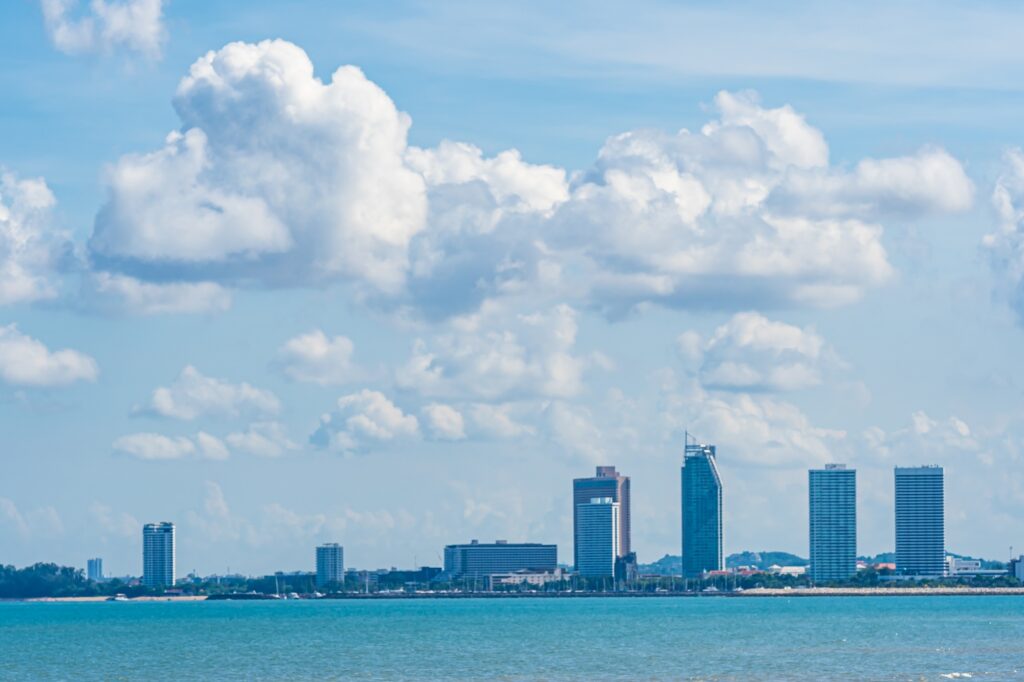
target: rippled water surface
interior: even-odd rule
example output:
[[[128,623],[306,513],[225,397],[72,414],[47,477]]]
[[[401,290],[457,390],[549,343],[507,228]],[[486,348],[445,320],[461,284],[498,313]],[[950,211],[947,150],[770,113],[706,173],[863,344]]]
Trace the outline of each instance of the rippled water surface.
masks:
[[[1024,679],[1024,597],[706,598],[227,602],[160,603],[0,603],[0,679],[221,679],[277,679],[734,680],[765,679],[778,680],[867,679],[873,680]]]

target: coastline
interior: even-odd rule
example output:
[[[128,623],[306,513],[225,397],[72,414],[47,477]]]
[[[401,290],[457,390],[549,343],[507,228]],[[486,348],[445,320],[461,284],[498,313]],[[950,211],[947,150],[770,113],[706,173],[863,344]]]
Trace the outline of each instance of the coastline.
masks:
[[[317,600],[412,600],[435,599],[582,599],[605,598],[701,598],[856,597],[917,597],[940,596],[1024,596],[1024,587],[915,587],[893,588],[834,588],[822,587],[799,589],[755,588],[739,592],[541,592],[505,593],[501,592],[451,593],[346,593],[327,596]],[[127,602],[173,602],[236,601],[229,595],[209,599],[207,595],[192,596],[145,596],[128,599]],[[109,601],[106,596],[83,597],[46,597],[22,599],[6,599],[1,601],[43,603],[96,603]]]
[[[108,602],[109,596],[85,596],[83,597],[41,597],[22,599],[13,599],[8,601],[30,602],[37,603],[85,603]],[[185,602],[206,601],[207,595],[193,596],[142,596],[128,599],[127,601],[134,602]]]

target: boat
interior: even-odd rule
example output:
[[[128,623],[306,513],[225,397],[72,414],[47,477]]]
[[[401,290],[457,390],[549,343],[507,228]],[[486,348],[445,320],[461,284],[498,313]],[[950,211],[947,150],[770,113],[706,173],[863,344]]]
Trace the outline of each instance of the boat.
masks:
[[[113,596],[107,598],[106,601],[111,602],[125,602],[129,601],[128,597],[122,593],[118,593]]]

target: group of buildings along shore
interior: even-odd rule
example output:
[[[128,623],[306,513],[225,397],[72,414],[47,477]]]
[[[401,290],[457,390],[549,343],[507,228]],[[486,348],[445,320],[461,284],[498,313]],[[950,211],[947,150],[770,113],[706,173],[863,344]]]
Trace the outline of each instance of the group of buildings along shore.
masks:
[[[520,586],[546,586],[558,584],[594,589],[627,587],[638,578],[638,566],[631,536],[630,478],[618,472],[614,466],[598,466],[595,475],[572,480],[573,528],[573,566],[559,565],[557,545],[529,542],[472,542],[445,546],[443,568],[424,567],[401,573],[418,584],[455,586],[465,590],[489,590]],[[1008,574],[1024,582],[1024,555],[1010,562],[1009,570],[984,570],[980,562],[946,555],[944,525],[944,469],[938,465],[895,467],[895,563],[885,577],[891,581]],[[714,445],[699,443],[686,434],[681,475],[681,577],[697,585],[708,578],[753,573],[751,569],[726,570],[723,553],[723,486]],[[809,537],[809,567],[786,567],[789,575],[807,573],[812,584],[842,583],[854,577],[859,569],[856,545],[856,470],[839,463],[808,471]],[[143,527],[143,585],[154,588],[172,588],[176,581],[176,531],[173,522],[149,523]],[[339,542],[316,546],[314,575],[317,590],[341,590],[347,585],[343,546]],[[90,559],[87,576],[97,581],[103,578],[102,559]],[[348,571],[350,586],[369,579],[369,572]]]

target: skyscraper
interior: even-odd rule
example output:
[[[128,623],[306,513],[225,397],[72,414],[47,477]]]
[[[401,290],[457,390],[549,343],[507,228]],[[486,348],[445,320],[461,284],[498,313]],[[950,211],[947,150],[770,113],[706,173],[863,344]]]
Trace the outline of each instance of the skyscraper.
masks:
[[[592,498],[589,502],[576,505],[577,531],[577,562],[575,567],[581,576],[599,578],[614,578],[616,559],[621,556],[620,527],[621,506],[610,497]]]
[[[815,583],[847,579],[856,573],[856,471],[841,464],[827,464],[824,469],[809,470],[809,520],[810,574]]]
[[[344,554],[343,547],[337,543],[328,543],[316,547],[316,584],[318,588],[327,586],[331,584],[344,584]]]
[[[97,582],[103,580],[103,573],[102,558],[92,558],[87,560],[87,576],[89,580]]]
[[[716,463],[716,446],[690,442],[690,435],[686,434],[683,466],[681,472],[682,554],[683,575],[696,577],[706,571],[723,570],[722,486]]]
[[[619,556],[625,556],[631,552],[630,512],[630,477],[620,475],[614,466],[598,466],[594,477],[573,479],[574,547],[574,564],[578,566],[579,562],[578,548],[579,542],[579,522],[576,509],[578,505],[588,503],[595,498],[610,498],[619,504]]]
[[[896,568],[898,572],[909,575],[942,576],[945,570],[944,532],[944,480],[942,467],[935,465],[915,467],[895,467]]]
[[[148,587],[168,587],[174,585],[176,561],[175,552],[175,527],[173,523],[167,522],[145,524],[143,528],[143,584]]]

